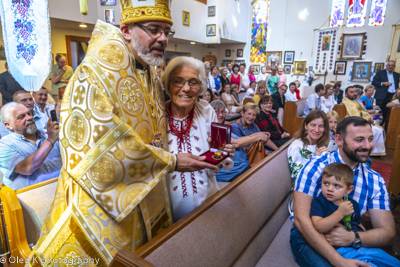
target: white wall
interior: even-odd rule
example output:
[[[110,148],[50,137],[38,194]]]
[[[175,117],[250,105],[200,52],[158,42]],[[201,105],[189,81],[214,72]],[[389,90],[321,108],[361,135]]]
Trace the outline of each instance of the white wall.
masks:
[[[307,66],[314,66],[316,36],[313,44],[314,30],[324,25],[328,27],[327,21],[330,11],[331,0],[304,0],[300,1],[296,0],[270,0],[271,4],[270,9],[270,15],[267,45],[267,51],[295,51],[295,60],[307,60]],[[344,27],[338,31],[339,38],[344,33],[356,33],[367,32],[368,38],[366,56],[365,61],[372,61],[373,64],[386,61],[388,51],[391,45],[390,40],[392,25],[396,23],[399,19],[400,1],[388,1],[388,5],[385,22],[384,26],[374,27],[367,26],[356,28],[348,28]],[[342,87],[345,87],[352,83],[348,83],[349,73],[354,61],[350,60],[347,63],[347,71],[346,75],[338,75],[338,80],[342,82]],[[299,13],[306,9],[310,12],[307,18],[304,22],[298,18]],[[303,83],[304,76],[291,75],[287,75],[288,82],[298,79]],[[326,83],[335,80],[333,73],[328,73]],[[315,84],[324,82],[323,77],[319,77]],[[314,50],[313,56],[311,56],[312,47]],[[367,12],[369,15],[369,6]],[[365,85],[368,83],[359,83]]]
[[[89,23],[94,24],[98,17],[98,12],[97,3],[101,2],[98,0],[87,0],[88,6],[88,15],[80,15],[80,9],[79,0],[50,0],[49,2],[48,0],[50,17],[74,21]]]

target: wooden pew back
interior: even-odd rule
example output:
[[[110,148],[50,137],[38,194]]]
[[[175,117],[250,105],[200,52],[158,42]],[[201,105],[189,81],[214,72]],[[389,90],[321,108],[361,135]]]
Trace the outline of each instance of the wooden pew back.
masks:
[[[386,144],[385,142],[386,151],[389,155],[393,155],[395,150],[396,144],[398,137],[400,134],[400,107],[395,107],[391,109],[389,121],[387,128],[386,137]]]
[[[288,220],[289,214],[287,207],[288,203],[288,195],[290,191],[292,182],[289,168],[287,162],[287,150],[291,142],[288,142],[279,149],[257,165],[242,175],[176,223],[139,249],[135,253],[156,266],[255,266],[257,262],[265,252],[283,225]],[[284,229],[288,239],[283,241],[287,251],[282,253],[290,263],[286,266],[294,266],[290,251],[289,236],[289,229]]]
[[[392,166],[391,174],[389,182],[388,189],[389,194],[392,193],[396,196],[400,193],[400,134],[397,138],[397,142]]]
[[[289,101],[285,103],[283,120],[283,124],[282,127],[292,136],[300,127],[304,121],[304,117],[302,117],[305,107],[307,99],[305,98],[295,102],[293,101]]]
[[[333,107],[333,111],[334,109],[338,114],[340,118],[341,119],[345,118],[347,113],[346,107],[342,104],[337,104]]]

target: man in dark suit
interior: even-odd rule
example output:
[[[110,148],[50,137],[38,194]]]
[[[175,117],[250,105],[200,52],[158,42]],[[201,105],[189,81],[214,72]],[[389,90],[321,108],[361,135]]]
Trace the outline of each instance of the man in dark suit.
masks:
[[[338,82],[334,84],[333,87],[334,92],[333,93],[334,98],[337,104],[340,104],[342,102],[343,98],[343,90],[339,89],[341,88],[341,84],[342,83]]]
[[[396,90],[399,86],[400,74],[395,72],[394,73],[395,63],[392,59],[386,63],[386,70],[378,71],[375,75],[372,82],[376,89],[375,95],[376,103],[381,109],[384,117],[385,118],[387,111],[386,105],[390,102]]]
[[[277,112],[272,115],[277,118],[281,126],[283,123],[283,111],[285,102],[285,94],[288,88],[287,85],[284,84],[279,87],[278,91],[271,95],[271,98],[272,96],[274,102],[273,107],[273,111],[274,109],[276,111]]]
[[[0,92],[2,95],[2,104],[3,106],[9,102],[13,102],[13,94],[18,91],[20,90],[24,90],[19,84],[13,77],[10,73],[9,70],[7,62],[6,61],[5,66],[7,70],[3,73],[0,74]]]

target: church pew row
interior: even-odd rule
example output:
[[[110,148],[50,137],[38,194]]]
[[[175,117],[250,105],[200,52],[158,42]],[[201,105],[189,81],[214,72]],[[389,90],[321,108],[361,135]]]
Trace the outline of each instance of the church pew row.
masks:
[[[398,137],[400,134],[400,107],[393,107],[390,112],[390,116],[387,128],[386,137],[386,141],[385,145],[387,154],[390,155],[395,155],[394,153]],[[400,153],[400,150],[399,152],[396,153]]]
[[[395,150],[391,174],[389,182],[388,189],[389,194],[393,193],[393,195],[397,196],[400,192],[400,135],[398,135]]]
[[[111,264],[112,267],[121,266],[229,266],[297,266],[293,259],[289,241],[290,230],[292,223],[289,218],[288,205],[290,191],[292,182],[287,161],[287,150],[291,142],[290,141],[231,183],[227,183],[225,187],[198,207],[135,252],[141,262],[139,263],[137,257],[129,257],[129,251],[119,251]]]
[[[29,255],[31,251],[31,247],[36,244],[40,236],[41,229],[54,197],[57,184],[58,178],[54,178],[31,186],[26,187],[16,191],[2,184],[0,186],[0,199],[3,211],[2,214],[1,227],[3,239],[3,247],[7,248],[10,253],[7,257],[11,256],[26,259]],[[13,263],[13,266],[24,266],[23,262]]]

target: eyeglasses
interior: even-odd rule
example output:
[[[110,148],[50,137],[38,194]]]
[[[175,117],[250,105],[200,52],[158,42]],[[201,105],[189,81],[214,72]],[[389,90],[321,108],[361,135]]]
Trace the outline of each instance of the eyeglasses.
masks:
[[[150,27],[145,26],[137,23],[133,23],[132,25],[135,25],[140,27],[148,33],[152,38],[156,39],[162,35],[163,32],[167,39],[169,39],[173,37],[175,33],[175,31],[169,28],[163,30],[161,27],[154,26]]]
[[[221,111],[215,110],[216,115],[225,115],[226,113],[226,111],[224,110],[219,110]]]
[[[191,89],[199,89],[202,82],[199,80],[195,78],[194,78],[187,80],[183,79],[179,77],[174,77],[176,78],[171,79],[172,85],[176,87],[181,88],[188,82],[189,85]]]

